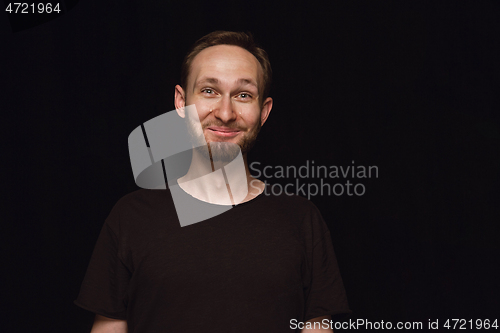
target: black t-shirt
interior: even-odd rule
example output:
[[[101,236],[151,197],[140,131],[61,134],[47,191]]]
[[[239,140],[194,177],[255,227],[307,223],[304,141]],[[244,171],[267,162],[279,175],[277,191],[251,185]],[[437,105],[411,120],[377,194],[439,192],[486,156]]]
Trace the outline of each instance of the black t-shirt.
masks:
[[[316,206],[305,198],[285,195],[278,196],[262,194],[215,217],[181,228],[174,206],[170,190],[151,190],[141,189],[124,196],[114,206],[104,224],[96,245],[78,297],[74,304],[93,312],[111,318],[127,320],[129,333],[202,332],[293,332],[291,321],[303,322],[316,317],[350,312],[331,240],[330,233]]]

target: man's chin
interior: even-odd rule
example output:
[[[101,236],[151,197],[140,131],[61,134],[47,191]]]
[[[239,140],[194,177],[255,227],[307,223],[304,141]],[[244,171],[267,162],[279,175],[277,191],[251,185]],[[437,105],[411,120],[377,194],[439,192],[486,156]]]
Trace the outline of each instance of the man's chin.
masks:
[[[237,144],[224,142],[214,141],[207,142],[209,150],[204,147],[197,147],[196,149],[201,156],[214,162],[221,162],[228,163],[235,159],[241,151],[241,147]]]

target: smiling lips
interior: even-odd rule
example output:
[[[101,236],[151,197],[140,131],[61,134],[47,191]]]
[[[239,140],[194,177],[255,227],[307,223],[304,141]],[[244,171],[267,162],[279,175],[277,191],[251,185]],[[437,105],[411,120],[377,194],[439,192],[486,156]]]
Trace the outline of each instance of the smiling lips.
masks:
[[[207,128],[207,129],[213,133],[218,136],[225,137],[233,137],[240,133],[240,130],[230,128],[226,127],[211,126]]]

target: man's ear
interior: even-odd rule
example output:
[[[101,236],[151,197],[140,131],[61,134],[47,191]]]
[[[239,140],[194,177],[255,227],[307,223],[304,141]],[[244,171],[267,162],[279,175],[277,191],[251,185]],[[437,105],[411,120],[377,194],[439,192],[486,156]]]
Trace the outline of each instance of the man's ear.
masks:
[[[181,118],[185,118],[185,94],[183,89],[180,85],[176,85],[175,88],[174,103],[176,110],[178,114]]]
[[[267,97],[263,104],[263,106],[261,112],[261,127],[265,123],[271,111],[273,105],[273,101],[271,97]]]

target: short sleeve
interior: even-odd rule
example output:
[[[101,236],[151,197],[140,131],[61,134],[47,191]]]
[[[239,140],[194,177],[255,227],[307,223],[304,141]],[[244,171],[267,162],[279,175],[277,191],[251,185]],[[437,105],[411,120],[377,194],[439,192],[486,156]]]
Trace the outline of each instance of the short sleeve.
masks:
[[[322,236],[313,242],[310,267],[310,282],[306,291],[306,306],[304,320],[305,321],[318,317],[328,315],[333,315],[352,312],[349,307],[342,279],[339,270],[337,261],[332,242],[330,232],[316,207],[313,217],[314,221],[312,223],[322,230]]]
[[[116,206],[115,206],[106,220],[102,228],[96,244],[78,296],[74,303],[80,307],[90,311],[110,318],[127,320],[127,289],[130,279],[130,273],[119,257],[119,240],[117,227],[119,218]]]

